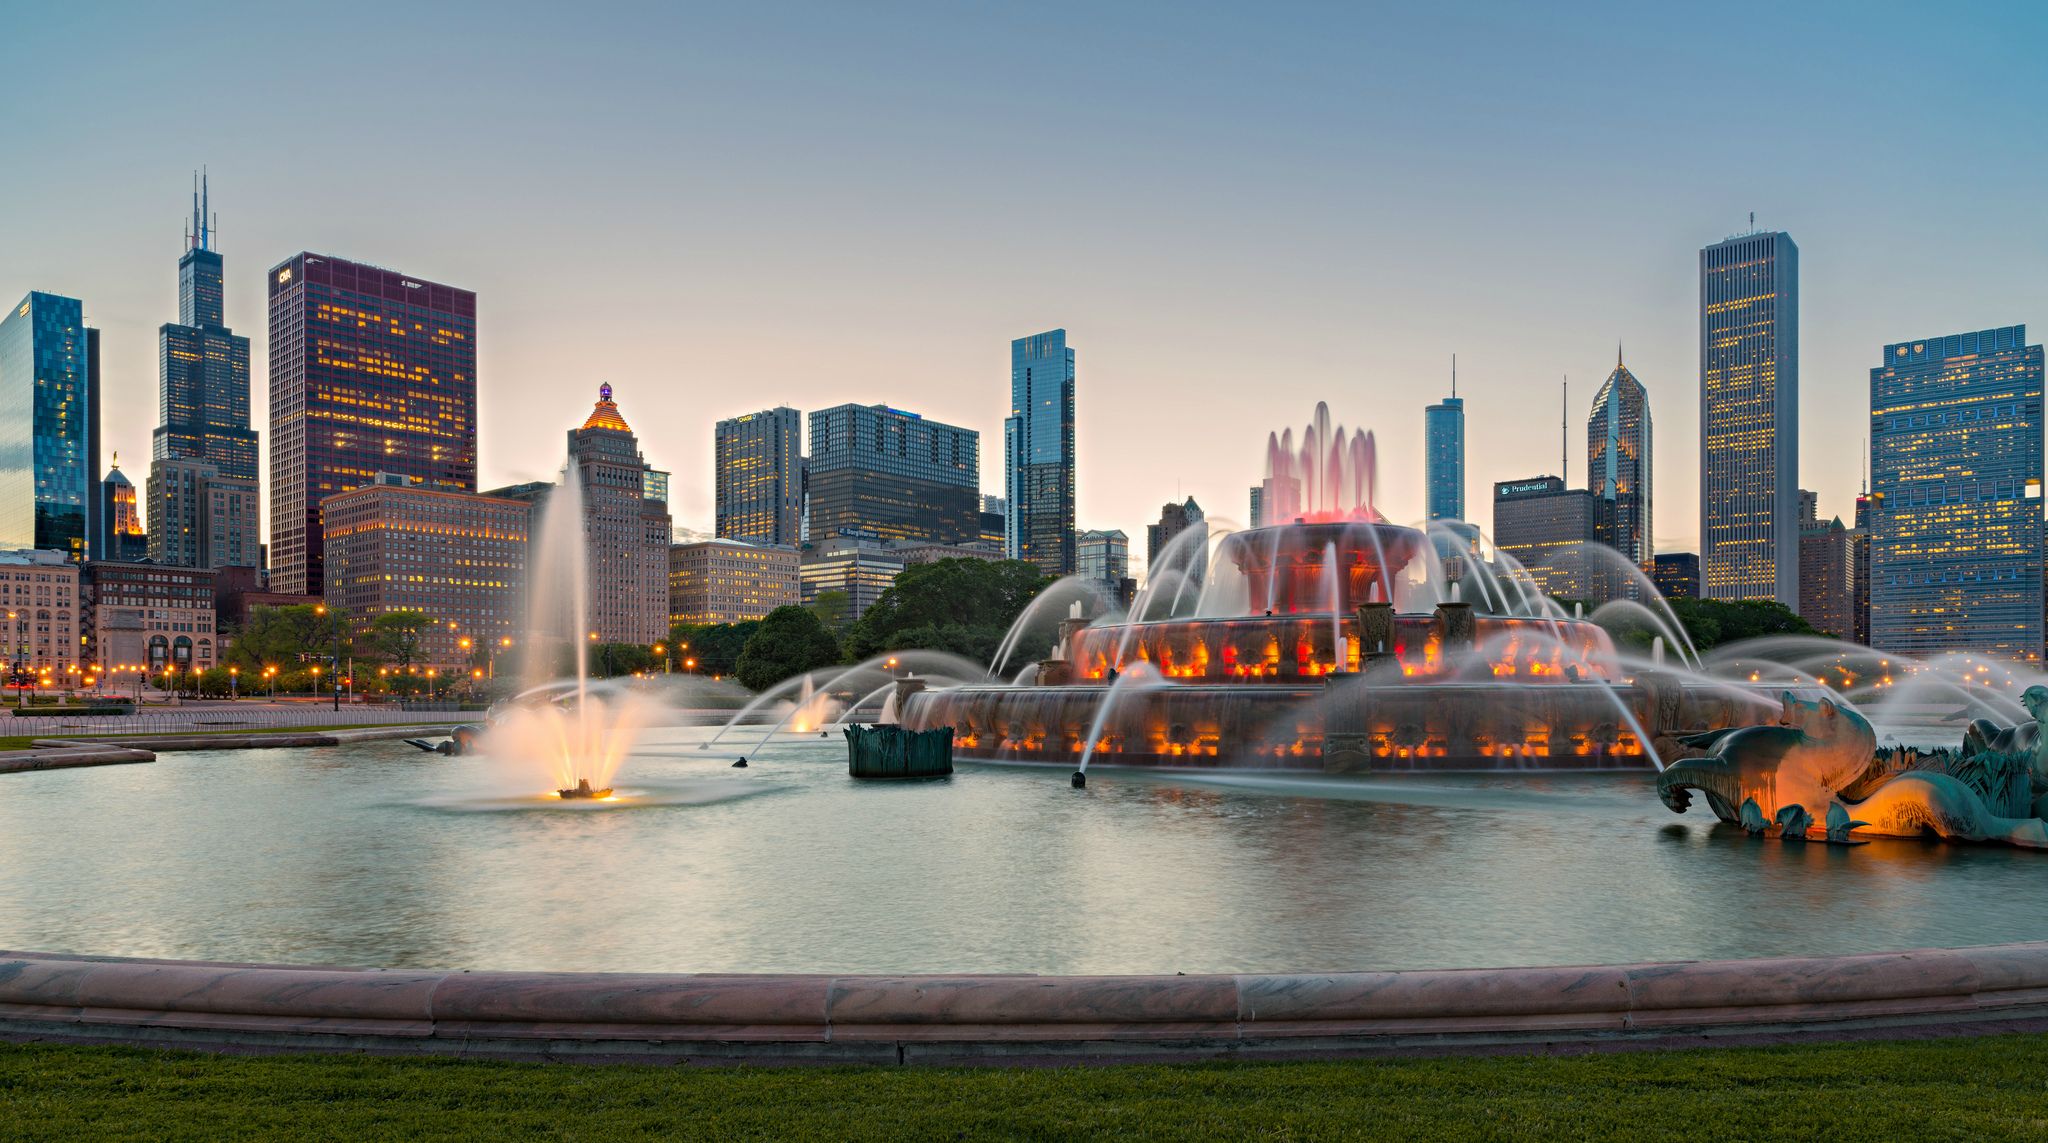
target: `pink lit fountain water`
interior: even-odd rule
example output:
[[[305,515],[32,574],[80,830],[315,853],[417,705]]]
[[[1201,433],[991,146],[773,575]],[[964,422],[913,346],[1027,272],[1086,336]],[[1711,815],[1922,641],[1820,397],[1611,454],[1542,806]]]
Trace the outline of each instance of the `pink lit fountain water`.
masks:
[[[1268,526],[1215,535],[1191,528],[1150,572],[1151,583],[1127,616],[1063,621],[1051,657],[1039,663],[1029,685],[971,685],[907,694],[898,709],[911,729],[951,726],[962,758],[1074,765],[1098,764],[1340,772],[1383,770],[1648,769],[1690,751],[1679,736],[1776,720],[1783,688],[1746,687],[1619,655],[1604,629],[1559,608],[1456,529],[1428,531],[1391,524],[1374,508],[1374,437],[1331,426],[1325,405],[1297,440],[1292,432],[1269,439],[1263,499]]]

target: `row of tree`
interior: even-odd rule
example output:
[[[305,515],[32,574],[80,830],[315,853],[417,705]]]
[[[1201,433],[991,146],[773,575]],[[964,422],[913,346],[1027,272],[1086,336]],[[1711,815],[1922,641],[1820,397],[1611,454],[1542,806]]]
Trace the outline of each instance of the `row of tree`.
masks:
[[[713,625],[679,626],[671,632],[671,641],[695,660],[700,671],[731,676],[755,691],[807,671],[864,660],[889,651],[926,649],[950,652],[981,663],[991,661],[1009,629],[1031,600],[1053,581],[1028,562],[954,558],[908,568],[854,623],[844,623],[847,601],[842,592],[823,592],[811,605],[781,607],[760,621]],[[1051,642],[1048,634],[1042,647],[1023,648],[1022,657],[1045,653]]]

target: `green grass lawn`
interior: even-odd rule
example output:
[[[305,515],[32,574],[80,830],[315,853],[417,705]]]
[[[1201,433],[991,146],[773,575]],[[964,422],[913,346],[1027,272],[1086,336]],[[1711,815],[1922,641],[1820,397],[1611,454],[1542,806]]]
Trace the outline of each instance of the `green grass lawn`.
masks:
[[[1020,1069],[718,1068],[526,1064],[304,1056],[231,1057],[116,1049],[0,1045],[0,1139],[492,1139],[1074,1139],[1593,1139],[1982,1140],[2048,1137],[2048,1036],[2005,1036],[1914,1042],[1544,1057]]]

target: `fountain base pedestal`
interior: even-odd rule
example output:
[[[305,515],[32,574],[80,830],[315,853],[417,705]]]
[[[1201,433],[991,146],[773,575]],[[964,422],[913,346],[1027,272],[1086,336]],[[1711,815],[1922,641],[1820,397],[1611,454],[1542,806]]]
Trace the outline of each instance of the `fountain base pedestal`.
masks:
[[[575,787],[556,790],[559,797],[565,800],[574,799],[600,799],[610,796],[614,791],[609,787],[594,790],[588,778],[579,779]]]

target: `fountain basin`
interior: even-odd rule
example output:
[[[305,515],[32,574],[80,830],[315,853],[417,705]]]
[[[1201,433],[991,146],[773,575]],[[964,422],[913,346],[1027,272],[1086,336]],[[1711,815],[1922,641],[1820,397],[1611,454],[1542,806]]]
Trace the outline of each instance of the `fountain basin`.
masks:
[[[2048,943],[1846,956],[1550,968],[1279,974],[1076,976],[617,974],[380,971],[0,953],[0,1038],[230,1050],[371,1051],[412,1055],[587,1060],[922,1063],[1201,1059],[1252,1055],[1285,1058],[1512,1050],[1599,1049],[2038,1030],[2048,1026]]]
[[[1785,691],[1803,695],[1815,688],[1747,688],[1689,683],[1673,676],[1611,684],[1592,682],[1513,686],[1495,683],[1388,684],[1354,676],[1332,676],[1313,683],[1127,687],[1119,692],[1091,756],[1099,764],[1322,772],[1494,770],[1498,769],[1645,770],[1693,752],[1676,737],[1710,729],[1776,721]],[[903,721],[912,727],[953,727],[956,753],[965,758],[1069,765],[1079,760],[1111,686],[966,687],[918,692],[906,700]]]

